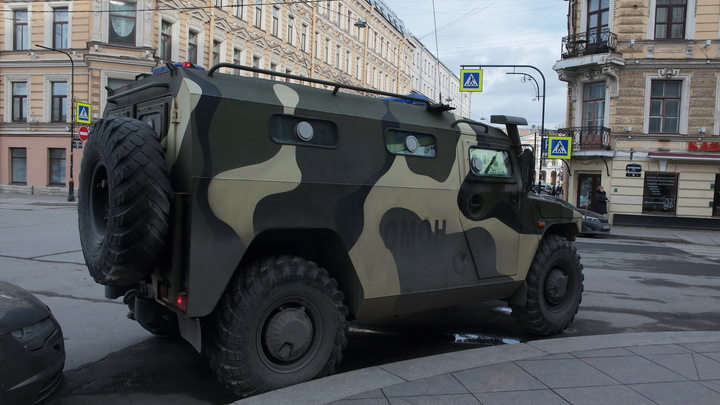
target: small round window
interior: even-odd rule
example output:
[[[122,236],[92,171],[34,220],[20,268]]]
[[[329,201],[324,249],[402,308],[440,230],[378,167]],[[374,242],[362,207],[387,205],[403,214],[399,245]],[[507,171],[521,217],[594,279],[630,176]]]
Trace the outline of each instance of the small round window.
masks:
[[[296,125],[295,131],[298,137],[299,138],[304,141],[309,141],[313,138],[314,134],[314,130],[311,124],[305,121],[302,121]]]
[[[409,152],[414,153],[418,150],[419,143],[418,139],[414,136],[411,135],[406,137],[405,142],[405,147]]]

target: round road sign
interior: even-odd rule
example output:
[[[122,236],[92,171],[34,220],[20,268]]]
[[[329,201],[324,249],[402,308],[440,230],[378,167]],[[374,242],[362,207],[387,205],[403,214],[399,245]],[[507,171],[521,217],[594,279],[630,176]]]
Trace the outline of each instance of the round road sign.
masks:
[[[88,139],[89,131],[87,127],[85,126],[81,126],[78,130],[78,134],[79,138],[83,141],[85,141]]]

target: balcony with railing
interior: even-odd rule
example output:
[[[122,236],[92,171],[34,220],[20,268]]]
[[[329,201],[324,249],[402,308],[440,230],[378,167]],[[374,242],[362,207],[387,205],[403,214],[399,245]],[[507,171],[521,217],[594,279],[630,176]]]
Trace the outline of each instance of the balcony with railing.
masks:
[[[617,40],[617,34],[610,32],[608,28],[604,28],[599,30],[595,29],[588,32],[567,36],[562,39],[562,44],[561,55],[562,59],[577,57],[587,55],[612,52],[616,52]]]
[[[573,150],[576,151],[611,150],[610,138],[611,132],[610,128],[599,126],[589,126],[587,127],[559,128],[557,131],[560,136],[567,136],[573,138]]]

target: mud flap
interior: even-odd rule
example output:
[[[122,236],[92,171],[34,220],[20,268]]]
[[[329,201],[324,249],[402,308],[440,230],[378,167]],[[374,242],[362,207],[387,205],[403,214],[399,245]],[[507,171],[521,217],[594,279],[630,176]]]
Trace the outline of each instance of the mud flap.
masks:
[[[178,315],[179,327],[181,336],[189,343],[195,348],[198,353],[201,353],[202,344],[201,331],[201,327],[200,322],[198,318],[190,318],[182,315]]]
[[[509,304],[520,306],[525,306],[527,302],[527,294],[528,290],[527,283],[523,282],[519,289],[517,291],[508,301]]]

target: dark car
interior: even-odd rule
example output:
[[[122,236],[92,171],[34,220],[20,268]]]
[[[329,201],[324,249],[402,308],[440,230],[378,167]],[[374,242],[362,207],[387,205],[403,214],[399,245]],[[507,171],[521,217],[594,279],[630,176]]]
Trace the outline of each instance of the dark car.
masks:
[[[574,210],[582,215],[582,230],[580,235],[597,235],[610,234],[611,226],[609,219],[600,214],[583,208],[579,208],[568,202],[559,198],[547,195],[539,194],[540,197],[552,200]]]
[[[537,184],[533,187],[533,191],[537,194],[542,195],[553,195],[553,188],[550,184],[546,183],[540,183],[542,184]]]
[[[0,281],[0,405],[19,405],[34,404],[55,397],[63,381],[63,370],[65,359],[63,336],[60,326],[47,306],[29,292],[11,283]]]

